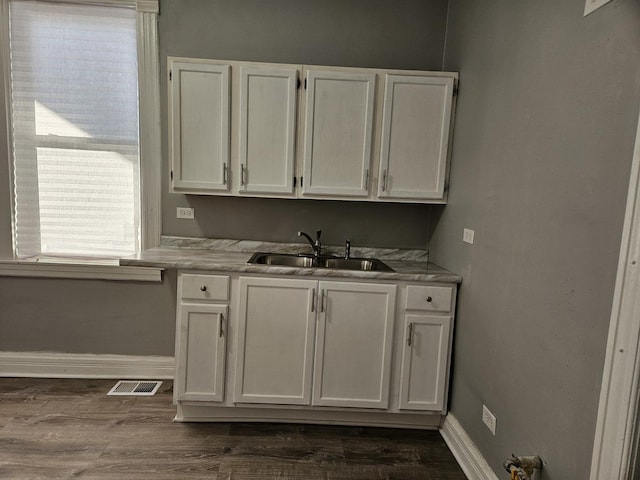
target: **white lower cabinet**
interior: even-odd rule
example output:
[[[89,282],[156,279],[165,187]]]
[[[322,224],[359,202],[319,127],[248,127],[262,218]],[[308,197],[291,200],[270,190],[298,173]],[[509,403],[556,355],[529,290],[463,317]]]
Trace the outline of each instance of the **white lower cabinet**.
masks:
[[[403,344],[400,388],[400,408],[412,410],[443,410],[444,406],[451,321],[451,317],[419,314],[407,314],[404,318],[404,326],[405,340]]]
[[[315,297],[317,281],[302,280],[241,277],[240,282],[240,300],[238,314],[238,332],[236,362],[235,402],[305,405],[310,403],[311,382],[315,328]]]
[[[224,398],[225,379],[226,341],[228,334],[228,315],[229,277],[221,275],[182,274],[178,274],[178,294],[175,356],[176,360],[176,371],[174,379],[174,400],[181,401],[221,402]]]
[[[437,426],[441,415],[446,412],[449,366],[456,291],[455,284],[435,283],[410,285],[403,281],[383,280],[373,282],[296,277],[291,275],[255,276],[178,273],[175,397],[179,421],[188,419],[315,421],[353,424],[415,426]]]
[[[389,386],[396,291],[396,285],[334,282],[320,282],[320,308],[315,351],[313,397],[313,405],[373,408],[387,409],[389,402]]]
[[[235,401],[250,403],[386,408],[388,400],[396,286],[390,285],[240,277],[240,286],[238,342],[236,365]]]
[[[179,343],[177,363],[178,370],[177,377],[177,397],[184,400],[220,401],[223,399],[224,387],[225,346],[227,311],[227,306],[182,304],[179,322]]]

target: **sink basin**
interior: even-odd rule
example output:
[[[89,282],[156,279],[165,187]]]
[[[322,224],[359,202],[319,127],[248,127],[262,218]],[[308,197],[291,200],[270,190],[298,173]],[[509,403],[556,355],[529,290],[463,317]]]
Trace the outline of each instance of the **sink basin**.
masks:
[[[393,272],[393,270],[381,261],[377,259],[351,258],[347,259],[343,258],[330,258],[325,260],[325,267],[335,269],[357,270],[364,271],[382,271]]]
[[[308,256],[284,254],[256,253],[249,259],[248,263],[278,266],[304,267],[309,268],[315,267],[315,260],[312,256]]]
[[[347,259],[329,256],[322,256],[316,259],[313,256],[303,255],[264,253],[259,252],[252,255],[247,263],[256,264],[278,266],[286,266],[304,268],[323,268],[362,271],[380,271],[393,272],[393,270],[381,261],[377,259],[351,258]]]

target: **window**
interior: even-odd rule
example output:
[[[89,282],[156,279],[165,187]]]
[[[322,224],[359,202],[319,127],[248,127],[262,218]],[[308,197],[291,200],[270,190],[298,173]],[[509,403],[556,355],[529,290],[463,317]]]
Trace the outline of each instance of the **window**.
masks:
[[[159,104],[156,27],[157,2],[142,1],[106,0],[100,4],[64,3],[45,1],[9,0],[11,96],[10,100],[13,179],[13,233],[15,258],[70,257],[88,259],[117,258],[156,244],[159,239]]]

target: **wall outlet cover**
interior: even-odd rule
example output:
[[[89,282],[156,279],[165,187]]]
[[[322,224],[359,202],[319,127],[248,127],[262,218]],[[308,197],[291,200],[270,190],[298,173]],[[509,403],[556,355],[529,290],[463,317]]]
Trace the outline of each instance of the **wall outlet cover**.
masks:
[[[474,230],[464,228],[463,233],[463,241],[467,243],[472,244],[474,243]]]
[[[496,418],[485,405],[483,405],[482,416],[482,420],[483,422],[495,437],[496,427],[496,422],[497,424]]]
[[[177,207],[176,212],[176,218],[181,219],[194,219],[194,210],[193,208],[185,207]]]

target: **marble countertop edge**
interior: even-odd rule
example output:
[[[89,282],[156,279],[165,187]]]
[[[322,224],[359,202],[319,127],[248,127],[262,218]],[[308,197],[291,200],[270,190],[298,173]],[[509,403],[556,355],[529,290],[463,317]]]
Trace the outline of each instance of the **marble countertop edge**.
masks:
[[[248,251],[232,251],[207,248],[188,247],[172,245],[166,245],[143,251],[139,254],[120,259],[120,265],[127,266],[140,266],[199,271],[217,271],[261,274],[288,275],[306,277],[312,276],[317,277],[351,278],[452,283],[461,283],[463,277],[426,261],[414,260],[397,260],[378,257],[394,270],[394,272],[344,270],[321,268],[304,268],[281,266],[255,265],[246,263],[255,251],[274,251],[266,249],[256,249]]]

